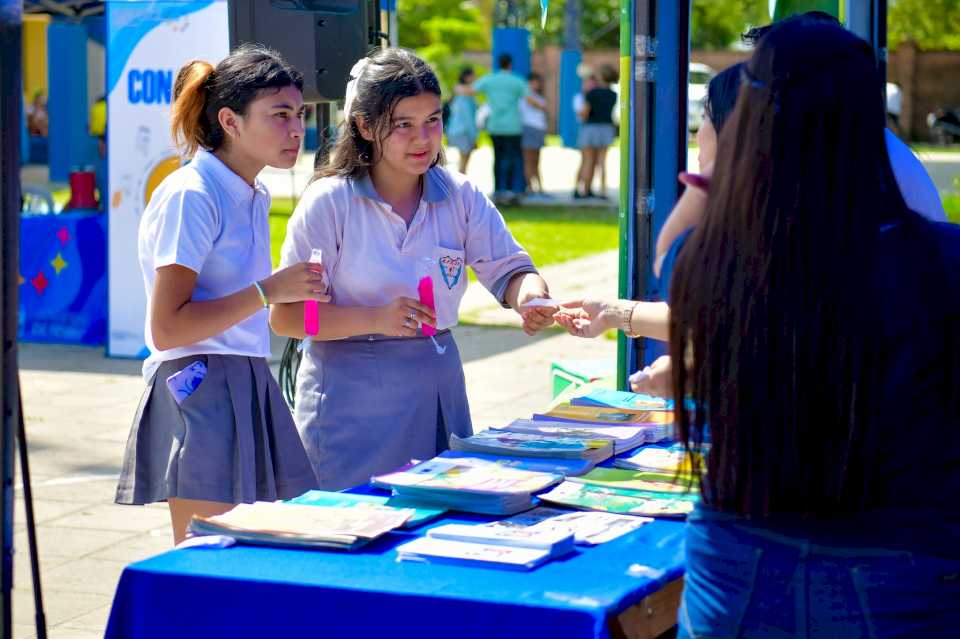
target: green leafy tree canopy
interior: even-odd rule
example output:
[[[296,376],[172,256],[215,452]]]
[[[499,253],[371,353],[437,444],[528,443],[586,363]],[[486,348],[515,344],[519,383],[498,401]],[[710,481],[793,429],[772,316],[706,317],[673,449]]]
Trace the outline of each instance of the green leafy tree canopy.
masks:
[[[768,23],[770,20],[768,0],[693,0],[691,12],[691,47],[697,49],[725,49],[738,42],[741,35],[747,28]]]
[[[913,42],[922,50],[960,50],[960,0],[892,0],[888,10],[888,46],[892,49],[907,42]]]

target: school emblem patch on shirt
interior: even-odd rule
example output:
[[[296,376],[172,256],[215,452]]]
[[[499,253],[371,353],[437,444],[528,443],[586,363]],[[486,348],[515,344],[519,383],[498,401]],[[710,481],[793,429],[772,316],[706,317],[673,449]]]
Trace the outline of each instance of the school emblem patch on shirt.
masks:
[[[448,289],[452,289],[458,282],[462,275],[464,264],[463,258],[446,255],[439,259],[441,275]]]

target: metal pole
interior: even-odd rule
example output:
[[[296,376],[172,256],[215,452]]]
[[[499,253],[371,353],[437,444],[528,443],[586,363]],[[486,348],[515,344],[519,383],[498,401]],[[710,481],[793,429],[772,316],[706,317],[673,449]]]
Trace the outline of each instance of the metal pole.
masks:
[[[621,211],[621,227],[619,297],[627,299],[641,299],[645,291],[651,241],[653,204],[652,143],[655,121],[654,89],[657,51],[656,26],[657,0],[630,0],[630,36],[625,44],[629,49],[630,117],[621,121],[621,129],[628,122],[627,158],[629,164],[627,201]],[[628,387],[627,377],[644,359],[644,339],[631,340],[620,332],[618,340],[618,387]]]
[[[628,181],[621,180],[621,189],[628,189],[621,202],[620,298],[654,300],[667,297],[652,273],[654,240],[680,193],[676,175],[686,167],[687,135],[687,81],[689,50],[690,1],[664,0],[625,0],[624,12],[629,12],[629,36],[621,34],[622,55],[628,56],[630,117],[621,120],[621,132],[629,122],[628,142],[621,141],[622,163],[629,162]],[[628,373],[649,363],[665,350],[661,344],[644,339],[630,340],[621,335],[618,344],[618,382],[621,388],[626,387]],[[628,23],[625,15],[621,24]]]
[[[18,0],[0,0],[0,236],[2,292],[0,296],[0,350],[3,354],[0,369],[0,404],[2,424],[0,428],[0,518],[2,522],[2,554],[0,558],[0,637],[10,637],[12,629],[13,543],[13,515],[14,499],[13,488],[16,428],[20,415],[16,342],[18,315],[19,240],[20,182],[20,130],[22,114],[21,44],[22,32],[22,3]]]

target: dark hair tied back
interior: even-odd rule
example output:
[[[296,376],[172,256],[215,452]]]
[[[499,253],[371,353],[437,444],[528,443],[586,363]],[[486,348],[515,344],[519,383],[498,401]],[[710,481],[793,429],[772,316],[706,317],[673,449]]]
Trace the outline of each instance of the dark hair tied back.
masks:
[[[188,63],[179,70],[174,86],[174,101],[171,111],[171,126],[174,142],[187,157],[193,155],[199,147],[213,151],[225,145],[226,135],[219,123],[218,114],[222,108],[228,108],[240,115],[246,114],[249,104],[267,90],[278,90],[291,85],[302,91],[303,78],[300,72],[286,62],[279,53],[262,45],[244,44],[237,48],[214,68],[209,62],[197,60]]]

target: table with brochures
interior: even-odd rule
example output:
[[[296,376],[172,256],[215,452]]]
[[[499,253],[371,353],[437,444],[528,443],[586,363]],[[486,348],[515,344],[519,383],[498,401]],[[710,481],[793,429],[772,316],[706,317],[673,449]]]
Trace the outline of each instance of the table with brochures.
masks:
[[[460,513],[451,513],[418,529],[393,532],[352,553],[238,545],[221,549],[190,548],[175,550],[127,566],[118,584],[106,634],[107,638],[156,637],[280,637],[312,635],[326,637],[449,637],[482,639],[520,637],[582,638],[655,637],[675,624],[683,573],[683,522],[659,519],[619,538],[594,547],[578,547],[575,553],[552,561],[526,573],[482,567],[398,562],[396,548],[433,526],[451,523],[480,523],[498,518]]]
[[[569,545],[550,560],[528,571],[504,570],[503,553],[493,552],[481,556],[498,565],[436,562],[437,556],[409,550],[440,536],[451,533],[448,524],[477,524],[502,520],[502,516],[421,510],[423,524],[388,532],[351,551],[244,545],[222,548],[180,548],[126,567],[118,584],[106,634],[107,638],[232,637],[286,637],[291,636],[491,639],[548,637],[552,639],[655,638],[676,624],[684,571],[683,520],[658,518],[597,545]],[[604,473],[585,473],[592,464],[579,468],[579,460],[526,459],[526,470],[553,474],[566,485],[583,490],[591,481],[612,487],[610,507],[627,499],[616,488],[637,488],[636,501],[680,515],[686,511],[670,491],[652,506],[640,493],[660,490],[657,476],[629,477],[622,485],[609,483],[614,466],[648,468],[674,463],[669,444],[653,444],[602,462]],[[447,491],[474,476],[457,465],[479,468],[491,462],[476,458],[466,464],[462,453],[451,449],[434,460],[410,464],[413,478],[401,481],[402,472],[375,477],[372,484],[392,488],[401,501],[411,502],[402,492],[437,481]],[[314,490],[293,502],[330,506],[345,501],[378,501],[390,492],[364,485],[341,495]],[[605,406],[621,402],[650,421],[651,415],[641,404],[662,400],[615,391],[588,389],[591,399]],[[615,409],[587,417],[621,427],[626,417]],[[504,470],[476,486],[504,483],[514,463],[496,455]],[[593,502],[553,498],[537,489],[544,501],[593,508]],[[644,427],[659,443],[666,433],[659,417]],[[556,418],[585,409],[563,404],[546,416]],[[520,512],[504,501],[505,509],[480,508],[475,500],[469,510],[476,512]],[[472,549],[450,556],[477,558],[479,551]],[[621,512],[641,514],[633,500]],[[207,524],[221,527],[231,522],[212,519]],[[577,461],[561,472],[553,465]],[[264,513],[265,518],[276,522],[279,514]],[[543,425],[522,423],[525,431]],[[646,459],[649,453],[657,453],[665,459]],[[317,525],[307,516],[311,535]],[[420,499],[430,500],[429,492],[420,491]],[[533,461],[550,468],[530,468]]]

